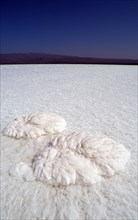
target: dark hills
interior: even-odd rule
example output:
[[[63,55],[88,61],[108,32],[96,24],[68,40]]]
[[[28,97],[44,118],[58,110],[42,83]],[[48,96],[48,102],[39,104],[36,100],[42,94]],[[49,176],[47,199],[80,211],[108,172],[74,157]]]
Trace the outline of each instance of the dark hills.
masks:
[[[0,54],[0,64],[125,64],[134,65],[138,64],[138,60],[130,59],[120,59],[96,58],[86,57],[70,56],[58,55],[43,53],[13,53],[9,54]]]

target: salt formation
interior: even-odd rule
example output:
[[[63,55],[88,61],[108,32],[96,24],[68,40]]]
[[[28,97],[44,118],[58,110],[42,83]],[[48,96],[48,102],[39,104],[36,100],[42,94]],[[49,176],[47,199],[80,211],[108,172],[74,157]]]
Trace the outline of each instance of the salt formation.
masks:
[[[29,181],[34,181],[35,179],[34,174],[33,176],[33,171],[31,167],[32,166],[30,166],[24,162],[20,162],[18,163],[9,170],[9,173],[10,175],[22,180]]]
[[[34,157],[32,166],[35,177],[39,180],[46,182],[50,184],[60,184],[64,185],[75,184],[93,184],[100,181],[102,177],[110,177],[121,171],[123,171],[130,156],[130,154],[126,148],[122,145],[117,143],[117,142],[106,136],[95,135],[82,133],[72,133],[67,135],[57,135],[56,137],[52,138],[50,142],[45,146],[43,150],[38,150],[37,154]]]
[[[65,120],[61,117],[57,115],[52,113],[36,112],[37,113],[30,114],[26,116],[20,117],[16,119],[8,125],[7,126],[3,131],[3,134],[7,136],[18,138],[24,137],[25,138],[34,138],[38,136],[44,135],[48,133],[55,133],[62,132],[65,128],[66,124]]]

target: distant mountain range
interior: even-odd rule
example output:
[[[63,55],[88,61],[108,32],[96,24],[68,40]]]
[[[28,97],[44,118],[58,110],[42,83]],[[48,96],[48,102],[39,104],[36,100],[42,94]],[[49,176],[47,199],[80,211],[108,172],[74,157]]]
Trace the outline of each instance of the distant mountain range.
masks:
[[[102,58],[84,57],[73,56],[59,55],[50,54],[44,53],[12,53],[10,54],[0,54],[0,64],[125,64],[134,65],[138,64],[138,60],[134,59],[120,59]]]

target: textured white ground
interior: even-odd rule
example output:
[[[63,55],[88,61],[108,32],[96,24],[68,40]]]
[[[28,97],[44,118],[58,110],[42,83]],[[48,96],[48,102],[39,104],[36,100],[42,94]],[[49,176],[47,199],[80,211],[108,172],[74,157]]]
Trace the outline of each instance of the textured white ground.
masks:
[[[105,134],[122,144],[131,152],[131,159],[124,173],[104,180],[103,182],[90,186],[79,185],[54,187],[40,181],[28,182],[23,181],[11,176],[9,171],[13,165],[21,161],[29,163],[32,157],[41,146],[43,136],[33,140],[15,139],[6,137],[1,135],[1,172],[2,176],[1,181],[1,219],[6,220],[16,220],[20,219],[24,220],[67,219],[74,220],[78,219],[100,220],[104,219],[123,220],[137,220],[137,129],[137,66],[86,65],[8,65],[6,66],[1,66],[1,124],[2,129],[11,121],[15,118],[32,112],[39,111],[53,112],[65,118],[67,122],[67,132],[78,131],[90,132],[94,134]]]

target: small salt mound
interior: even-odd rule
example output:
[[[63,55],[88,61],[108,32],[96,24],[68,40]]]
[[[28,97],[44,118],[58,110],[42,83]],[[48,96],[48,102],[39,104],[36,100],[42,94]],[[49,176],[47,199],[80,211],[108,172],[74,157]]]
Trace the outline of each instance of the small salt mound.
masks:
[[[65,120],[61,117],[57,115],[52,113],[36,112],[37,113],[30,114],[26,116],[20,117],[16,119],[4,128],[3,133],[4,135],[17,138],[22,138],[20,137],[27,138],[34,138],[38,136],[44,135],[50,133],[57,133],[62,132],[65,128],[66,124]]]
[[[37,179],[46,182],[50,184],[60,184],[64,185],[75,184],[93,184],[100,181],[102,177],[110,177],[124,170],[127,162],[130,158],[130,154],[126,148],[122,145],[117,143],[117,142],[106,136],[95,135],[82,133],[74,133],[66,135],[58,135],[52,139],[44,148],[44,150],[39,150],[35,156],[32,164],[34,175]]]
[[[30,166],[24,162],[20,162],[18,163],[9,170],[9,174],[12,176],[17,178],[18,179],[28,181],[34,181],[35,179],[34,174],[33,176],[33,171],[31,167],[32,166]]]

